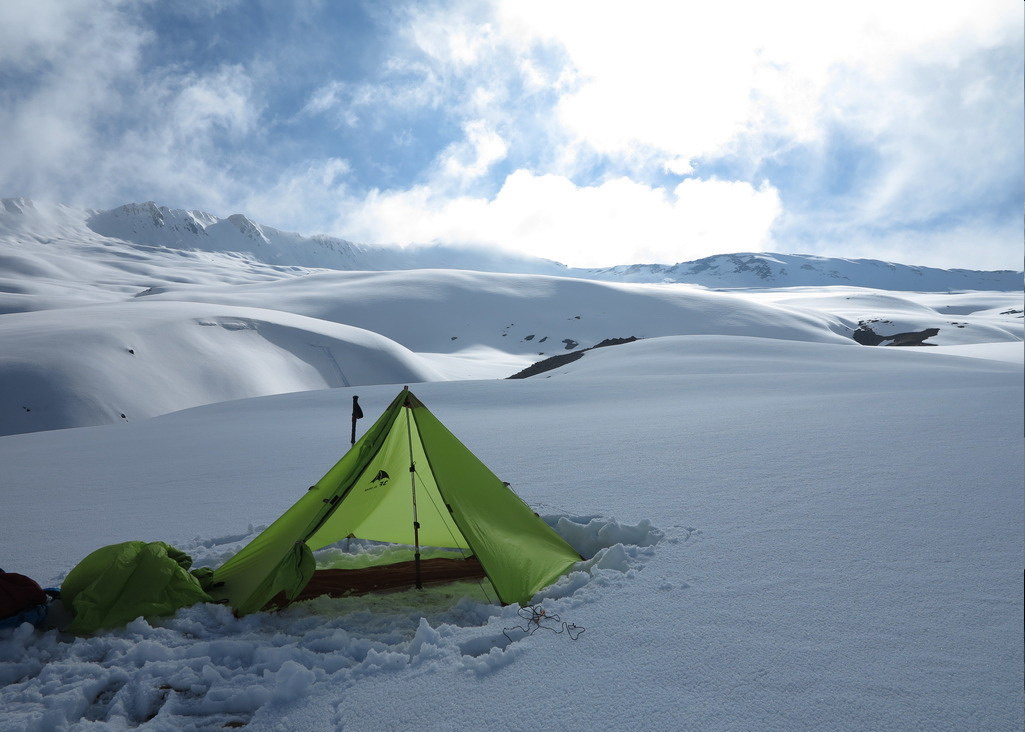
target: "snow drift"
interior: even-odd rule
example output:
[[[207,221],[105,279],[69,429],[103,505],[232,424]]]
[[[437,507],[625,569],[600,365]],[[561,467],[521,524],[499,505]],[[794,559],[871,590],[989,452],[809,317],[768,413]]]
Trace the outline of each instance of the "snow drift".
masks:
[[[451,270],[415,270],[386,272],[326,272],[285,280],[232,287],[168,286],[141,295],[147,299],[212,302],[242,306],[260,305],[330,321],[345,323],[380,333],[417,352],[454,353],[470,346],[486,346],[509,353],[549,355],[595,344],[610,337],[704,334],[743,335],[793,340],[842,343],[850,341],[851,326],[826,314],[755,302],[739,296],[690,288],[605,283],[561,277],[487,273]]]
[[[410,383],[445,378],[421,358],[381,335],[352,327],[261,308],[168,302],[137,302],[15,314],[0,317],[0,384],[0,434],[7,434],[84,426],[145,418],[202,404],[277,393],[369,384]]]

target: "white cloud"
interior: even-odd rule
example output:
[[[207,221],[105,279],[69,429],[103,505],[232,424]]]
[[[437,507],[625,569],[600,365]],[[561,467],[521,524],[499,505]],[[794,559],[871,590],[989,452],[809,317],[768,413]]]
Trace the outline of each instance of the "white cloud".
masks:
[[[978,48],[1011,40],[1020,35],[1021,8],[999,0],[978,3],[869,0],[853,4],[822,3],[811,0],[774,3],[639,3],[631,5],[580,0],[553,4],[538,0],[508,0],[500,5],[501,26],[527,44],[532,38],[561,43],[581,82],[578,88],[567,92],[558,103],[558,117],[581,141],[606,154],[632,155],[638,147],[654,147],[675,158],[689,159],[719,153],[738,135],[757,133],[783,134],[803,140],[818,136],[824,94],[840,68],[859,68],[862,83],[885,85],[892,70],[908,57],[955,66],[960,58]],[[871,92],[861,99],[861,104],[872,107]]]
[[[496,163],[504,159],[508,151],[508,143],[482,120],[474,120],[463,125],[465,137],[463,141],[451,145],[440,155],[440,165],[443,176],[453,181],[465,184],[481,177]]]
[[[82,190],[84,179],[67,186],[58,184],[68,172],[92,173],[93,152],[100,143],[94,121],[123,107],[118,86],[127,83],[138,62],[140,48],[150,37],[149,33],[130,24],[113,4],[88,1],[62,2],[43,0],[32,3],[0,3],[0,64],[8,73],[8,86],[0,88],[0,137],[5,142],[0,185],[21,195],[49,195],[68,202]]]
[[[534,155],[530,167],[509,177],[493,199],[446,189],[438,172],[415,189],[373,192],[365,202],[352,202],[358,234],[372,240],[459,240],[510,245],[581,262],[580,241],[587,242],[587,261],[596,262],[618,245],[616,261],[669,260],[729,249],[777,245],[765,233],[775,220],[777,233],[801,233],[805,242],[818,226],[824,239],[869,242],[868,232],[922,227],[963,205],[977,205],[1020,178],[1020,165],[1007,175],[1006,157],[1020,135],[1021,77],[998,65],[985,68],[978,59],[993,49],[1020,49],[1022,8],[999,0],[977,3],[870,0],[841,6],[812,2],[722,4],[563,2],[508,0],[490,18],[467,18],[461,5],[414,14],[407,36],[426,55],[438,93],[446,92],[453,76],[467,75],[485,91],[452,102],[476,124],[510,130],[503,153],[516,161]],[[703,163],[729,156],[739,176],[751,175],[763,162],[800,145],[813,155],[807,174],[832,165],[848,190],[817,193],[822,211],[802,210],[803,225],[792,228],[795,216],[781,216],[780,196],[771,186],[724,188],[725,181],[689,181],[671,194],[655,186],[652,171],[700,176]],[[454,178],[474,179],[488,171],[464,125],[465,139],[447,149],[436,166]],[[527,121],[509,107],[519,101],[509,90],[517,83],[529,94],[550,93],[554,101],[533,126],[534,139],[513,132]],[[613,181],[576,185],[609,161],[638,181],[628,186]],[[879,234],[893,244],[930,248],[928,231],[915,235]],[[861,151],[829,150],[837,130],[865,148]],[[1020,246],[994,236],[982,237],[1004,259]],[[717,191],[711,200],[692,206],[706,191]],[[844,159],[864,153],[868,161]],[[896,259],[914,260],[912,251]]]
[[[316,89],[311,95],[303,109],[302,112],[310,114],[318,114],[326,112],[340,104],[340,98],[346,86],[339,81],[333,80]]]
[[[347,212],[336,227],[354,239],[376,242],[423,242],[478,243],[506,248],[553,259],[575,266],[603,266],[640,261],[670,263],[726,251],[759,250],[764,246],[780,207],[776,191],[767,186],[758,190],[743,182],[686,180],[671,193],[624,178],[616,178],[594,186],[578,186],[564,176],[537,175],[521,169],[509,176],[495,198],[438,196],[428,185],[401,191],[375,191],[362,200],[347,201]]]
[[[0,3],[0,61],[7,76],[0,90],[0,139],[5,140],[0,186],[9,192],[95,206],[147,199],[221,212],[244,210],[260,220],[310,233],[332,227],[341,236],[377,242],[449,241],[505,246],[582,265],[681,260],[718,252],[810,242],[811,246],[846,246],[852,256],[885,242],[910,249],[885,258],[914,261],[932,252],[952,252],[956,241],[993,248],[977,258],[1020,260],[1020,242],[1000,218],[971,209],[1021,187],[1022,4],[995,0],[972,3],[867,0],[845,5],[810,2],[690,3],[498,0],[494,3],[409,4],[396,11],[380,11],[384,62],[365,78],[321,78],[302,110],[273,108],[256,59],[247,64],[144,66],[143,51],[163,28],[145,28],[136,4],[111,0],[39,0],[33,3]],[[395,189],[363,192],[348,160],[362,160],[367,130],[399,147],[417,141],[439,151],[431,160],[411,149]],[[835,192],[796,188],[777,176],[760,185],[767,161],[797,167],[786,174],[813,177],[834,164],[849,188]],[[865,147],[867,165],[844,158],[829,148],[839,138]],[[318,134],[313,145],[289,136],[295,128]],[[331,141],[330,123],[345,130]],[[695,177],[667,184],[667,175]],[[786,158],[798,148],[807,159]]]
[[[1022,225],[1019,219],[1002,223],[972,220],[938,231],[922,231],[906,230],[877,233],[873,232],[848,231],[837,237],[824,235],[821,243],[814,246],[801,248],[796,252],[847,258],[854,257],[876,259],[904,264],[952,269],[997,270],[1022,270],[1021,244],[1022,236]]]
[[[676,175],[684,176],[693,173],[694,171],[691,161],[684,157],[677,157],[666,161],[663,164],[665,170]]]
[[[203,76],[190,76],[175,82],[176,90],[172,108],[173,128],[179,137],[207,136],[212,133],[225,133],[236,136],[248,134],[256,128],[260,112],[253,99],[253,84],[246,72],[238,65],[221,67],[213,73]]]
[[[247,161],[225,147],[259,134],[262,109],[257,90],[247,71],[239,65],[224,65],[202,73],[183,71],[180,67],[144,68],[142,52],[155,36],[134,13],[134,5],[106,0],[74,0],[67,2],[42,1],[30,3],[0,3],[0,63],[21,73],[0,90],[0,139],[8,140],[0,170],[0,187],[17,194],[91,206],[120,204],[128,200],[156,199],[171,204],[217,208],[241,199],[247,184],[235,177]]]
[[[332,211],[339,200],[347,195],[347,185],[351,167],[347,160],[336,158],[305,162],[283,171],[273,183],[245,195],[236,205],[243,211],[258,221],[281,228],[308,233],[318,233],[310,230],[309,211]]]

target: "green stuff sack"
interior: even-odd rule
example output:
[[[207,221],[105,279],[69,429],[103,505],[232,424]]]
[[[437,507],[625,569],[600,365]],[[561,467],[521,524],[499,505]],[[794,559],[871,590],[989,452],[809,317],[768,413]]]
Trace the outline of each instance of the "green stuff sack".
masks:
[[[76,634],[90,634],[99,630],[120,627],[141,616],[147,618],[173,615],[180,608],[211,600],[199,583],[188,571],[192,561],[188,555],[162,542],[131,541],[101,548],[88,555],[69,573],[61,587],[61,596],[65,606],[73,611],[75,618],[66,630]]]

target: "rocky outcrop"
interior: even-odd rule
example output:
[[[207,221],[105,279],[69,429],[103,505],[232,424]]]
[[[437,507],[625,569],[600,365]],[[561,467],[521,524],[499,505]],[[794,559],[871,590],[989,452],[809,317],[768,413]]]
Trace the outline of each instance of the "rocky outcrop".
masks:
[[[570,353],[557,355],[535,363],[523,370],[507,378],[512,379],[523,379],[543,373],[573,362],[583,357],[584,353],[593,349],[629,343],[639,339],[632,336],[627,338],[616,338],[606,339],[591,347]]]
[[[891,335],[879,335],[868,325],[862,322],[852,336],[855,341],[862,345],[875,346],[879,345],[894,346],[935,346],[936,344],[924,343],[925,340],[938,334],[940,328],[928,328],[921,331],[899,333]]]

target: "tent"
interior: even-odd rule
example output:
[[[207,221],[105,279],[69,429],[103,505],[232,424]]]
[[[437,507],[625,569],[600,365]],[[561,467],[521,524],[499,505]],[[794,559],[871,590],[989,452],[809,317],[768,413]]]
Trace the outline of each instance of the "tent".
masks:
[[[460,550],[462,557],[474,557],[502,603],[524,603],[582,558],[463,444],[405,387],[359,441],[284,514],[215,572],[206,589],[215,600],[229,603],[241,614],[259,611],[274,600],[295,601],[310,582],[316,568],[312,552],[350,537],[414,546],[411,583],[421,584],[426,560],[421,562],[421,547],[442,547]]]

